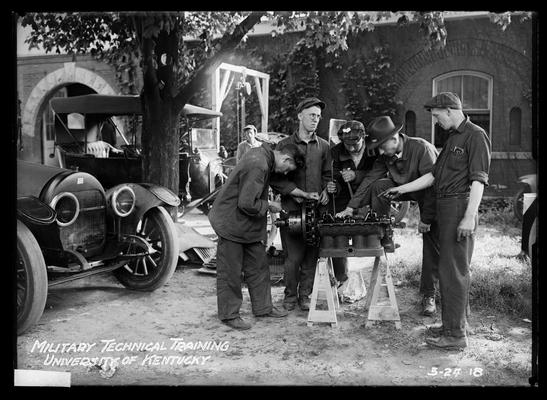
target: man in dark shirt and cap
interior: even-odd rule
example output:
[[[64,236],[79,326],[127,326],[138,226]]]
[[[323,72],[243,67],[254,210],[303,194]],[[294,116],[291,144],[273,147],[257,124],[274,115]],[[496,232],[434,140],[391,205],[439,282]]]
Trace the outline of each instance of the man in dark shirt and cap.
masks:
[[[358,207],[363,204],[371,204],[374,211],[380,215],[389,215],[391,196],[385,195],[387,190],[393,187],[411,182],[432,171],[437,155],[437,150],[432,144],[419,137],[410,137],[401,132],[402,126],[396,127],[389,116],[381,116],[374,119],[370,124],[368,130],[371,140],[369,148],[374,149],[379,148],[382,154],[377,158],[372,168],[365,176],[355,194],[349,202],[347,208],[339,216],[351,214]],[[432,190],[430,188],[405,195],[400,200],[417,200],[420,211],[420,219],[418,231],[423,234],[423,246],[421,284],[423,315],[432,316],[436,311],[435,299],[439,257],[438,228],[435,219],[435,200]],[[391,241],[384,241],[384,246],[388,248],[393,245]]]
[[[295,170],[292,181],[271,179],[270,186],[282,194],[281,199],[283,209],[288,212],[300,210],[301,206],[293,196],[287,195],[295,188],[308,192],[317,193],[320,205],[328,204],[329,198],[326,189],[327,183],[332,180],[330,147],[328,142],[315,133],[321,117],[321,113],[325,106],[324,102],[314,97],[303,99],[296,108],[299,122],[298,131],[277,143],[283,145],[290,143],[297,145],[305,154],[305,167]],[[319,251],[317,247],[308,246],[301,235],[293,235],[288,232],[288,228],[281,226],[280,231],[282,246],[286,256],[284,273],[285,289],[284,307],[289,311],[294,309],[298,300],[301,310],[309,310],[310,297],[313,287],[315,272]]]
[[[239,312],[242,303],[241,282],[242,271],[247,284],[251,300],[253,314],[258,317],[282,317],[287,315],[286,311],[272,306],[269,268],[265,258],[267,212],[281,212],[281,203],[268,200],[269,182],[273,173],[284,174],[304,165],[304,156],[300,149],[294,144],[279,145],[274,151],[268,145],[251,149],[232,171],[216,198],[208,216],[211,224],[218,236],[217,253],[217,294],[218,316],[227,325],[238,330],[249,329],[251,325],[240,317]],[[307,193],[296,190],[292,194],[310,198]]]
[[[478,210],[488,178],[491,156],[491,144],[488,136],[482,128],[475,124],[463,113],[461,101],[454,92],[441,92],[424,105],[442,128],[449,131],[449,135],[438,157],[432,172],[411,183],[391,189],[390,194],[395,196],[405,193],[416,191],[432,185],[436,198],[436,215],[439,228],[439,276],[442,310],[442,326],[430,327],[426,341],[431,346],[446,349],[460,349],[468,346],[467,331],[467,316],[469,305],[469,293],[471,278],[469,269],[474,245],[474,233],[478,225]]]
[[[341,126],[337,133],[340,142],[331,148],[331,153],[333,164],[333,180],[327,184],[327,189],[328,193],[335,194],[335,209],[340,211],[344,209],[359,186],[366,174],[372,167],[376,157],[375,153],[369,154],[365,138],[366,138],[365,127],[360,121],[348,121]],[[342,294],[348,282],[348,274],[347,257],[335,257],[333,260],[333,266],[335,277],[339,284],[338,292]]]

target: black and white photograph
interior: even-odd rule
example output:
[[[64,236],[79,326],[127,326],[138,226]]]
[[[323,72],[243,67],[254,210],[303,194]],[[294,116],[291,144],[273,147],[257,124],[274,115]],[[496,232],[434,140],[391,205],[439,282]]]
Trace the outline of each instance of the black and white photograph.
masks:
[[[138,11],[48,11],[28,9],[10,12],[14,47],[11,143],[16,173],[12,241],[14,270],[12,303],[13,387],[262,387],[496,387],[539,388],[538,215],[538,11],[529,10],[441,11],[253,11],[249,11]]]

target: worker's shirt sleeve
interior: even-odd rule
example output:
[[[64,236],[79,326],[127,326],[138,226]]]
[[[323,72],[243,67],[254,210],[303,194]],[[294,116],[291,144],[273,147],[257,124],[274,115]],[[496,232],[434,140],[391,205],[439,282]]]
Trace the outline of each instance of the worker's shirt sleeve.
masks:
[[[241,173],[238,187],[239,191],[237,206],[242,213],[251,216],[265,216],[268,209],[268,201],[261,198],[266,182],[266,174],[261,168],[254,168]]]
[[[288,195],[298,186],[294,182],[290,180],[284,175],[274,173],[271,175],[269,184],[272,189],[277,192],[283,195]]]
[[[366,173],[356,192],[354,194],[347,206],[354,209],[359,208],[367,190],[370,185],[377,180],[386,176],[388,170],[383,157],[378,157],[375,161],[371,170]]]
[[[436,149],[432,146],[425,146],[423,152],[419,157],[418,168],[419,176],[425,175],[433,171],[435,163],[437,159],[437,154]]]
[[[325,189],[328,183],[333,180],[333,175],[332,171],[333,167],[331,151],[328,142],[325,141],[320,143],[322,147],[322,160],[321,189]]]
[[[468,144],[467,149],[469,155],[468,162],[468,170],[469,182],[478,181],[482,183],[486,186],[488,186],[489,171],[491,158],[490,141],[484,132],[478,131],[480,132],[473,132],[467,143]]]

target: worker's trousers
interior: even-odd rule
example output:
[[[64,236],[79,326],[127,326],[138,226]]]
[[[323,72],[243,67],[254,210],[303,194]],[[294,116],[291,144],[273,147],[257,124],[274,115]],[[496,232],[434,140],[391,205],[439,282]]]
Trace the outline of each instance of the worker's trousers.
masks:
[[[437,219],[439,226],[439,241],[440,245],[439,260],[439,278],[442,308],[442,323],[447,335],[461,337],[466,335],[466,329],[467,315],[469,311],[469,292],[471,280],[469,265],[471,261],[474,245],[474,237],[463,237],[458,242],[457,233],[457,228],[464,216],[468,202],[468,198],[437,198],[436,206],[437,212]],[[475,218],[475,230],[478,224],[478,216]]]
[[[219,236],[217,248],[217,294],[218,316],[221,320],[229,320],[239,317],[239,313],[242,302],[242,292],[241,287],[242,277],[248,287],[253,315],[259,315],[268,314],[272,309],[270,274],[264,245],[260,242],[248,243],[238,243]]]
[[[301,235],[296,235],[289,233],[286,227],[281,227],[280,230],[282,245],[285,255],[284,274],[285,287],[284,294],[284,303],[296,303],[299,299],[309,297],[313,289],[316,264],[318,259],[319,249],[316,247],[306,245],[305,241]]]
[[[429,232],[423,233],[422,267],[420,287],[420,291],[424,296],[431,297],[438,293],[438,289],[439,271],[438,273],[440,247],[439,242],[439,224],[437,219],[431,223]],[[379,179],[371,184],[365,194],[364,201],[365,204],[370,204],[373,211],[380,215],[389,215],[391,204],[391,200],[383,196],[377,196],[382,192],[397,185],[390,179]],[[406,193],[395,200],[399,201],[417,201],[421,214],[423,208],[425,191]]]

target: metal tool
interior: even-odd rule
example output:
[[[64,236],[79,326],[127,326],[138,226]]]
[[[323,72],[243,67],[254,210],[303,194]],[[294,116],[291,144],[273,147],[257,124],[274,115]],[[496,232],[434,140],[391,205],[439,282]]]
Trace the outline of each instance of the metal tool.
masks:
[[[349,181],[345,182],[347,183],[348,189],[351,197],[353,197],[353,191],[351,185]],[[351,168],[347,168],[344,170],[348,171],[352,169]]]
[[[335,198],[335,193],[330,194],[332,195],[333,213],[333,215],[336,215]],[[333,165],[334,161],[332,159],[331,162],[331,178],[334,179],[334,170]]]

